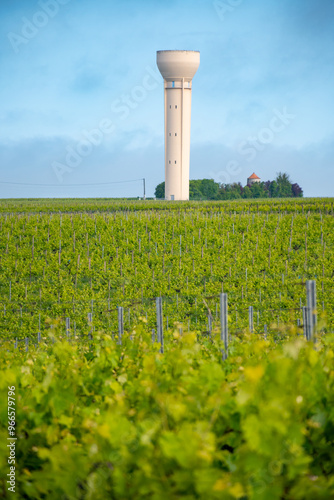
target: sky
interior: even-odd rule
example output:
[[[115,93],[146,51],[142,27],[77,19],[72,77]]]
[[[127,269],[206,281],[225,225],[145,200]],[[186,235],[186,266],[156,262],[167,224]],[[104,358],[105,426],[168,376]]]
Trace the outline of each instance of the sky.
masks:
[[[69,197],[135,197],[143,195],[143,177],[146,182],[146,197],[154,196],[155,186],[164,180],[164,131],[163,80],[156,66],[156,50],[199,50],[201,62],[193,81],[192,103],[190,179],[211,178],[220,183],[240,182],[245,186],[247,178],[254,172],[263,180],[273,180],[280,171],[288,173],[292,182],[298,182],[307,197],[334,197],[334,0],[171,0],[164,2],[149,0],[136,1],[78,0],[0,0],[0,198]]]

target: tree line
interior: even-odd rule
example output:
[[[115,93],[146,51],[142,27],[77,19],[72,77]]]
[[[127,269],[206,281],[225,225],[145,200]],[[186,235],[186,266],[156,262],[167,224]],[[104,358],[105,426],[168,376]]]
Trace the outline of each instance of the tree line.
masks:
[[[275,180],[263,182],[256,182],[251,185],[242,186],[241,182],[229,184],[219,183],[211,179],[206,179],[190,180],[189,185],[189,200],[225,200],[240,199],[263,198],[280,198],[303,197],[303,189],[296,183],[292,183],[287,173],[279,172]],[[156,186],[155,193],[156,198],[161,199],[165,199],[165,181]]]

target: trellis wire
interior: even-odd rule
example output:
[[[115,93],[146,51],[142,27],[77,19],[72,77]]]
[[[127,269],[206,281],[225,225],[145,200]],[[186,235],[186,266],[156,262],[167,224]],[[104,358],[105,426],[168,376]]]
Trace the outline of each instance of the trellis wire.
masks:
[[[309,341],[315,339],[317,321],[316,304],[316,287],[315,282],[311,280],[307,282],[307,306],[302,308],[303,314],[303,325],[305,338]],[[227,294],[220,294],[220,306],[221,340],[228,342],[227,323]],[[156,305],[157,339],[161,345],[160,352],[164,352],[163,339],[163,328],[162,305],[162,297],[155,298]],[[124,332],[123,307],[118,307],[119,343],[121,343],[121,339]],[[249,320],[249,330],[254,331],[253,318],[253,306],[249,306],[248,310]],[[66,317],[66,333],[68,339],[70,335],[70,318]],[[93,317],[92,313],[88,313],[88,321],[91,327],[92,327]],[[209,313],[208,320],[210,333],[212,328],[212,317]],[[37,332],[37,344],[41,341],[41,331]],[[264,325],[264,334],[266,339],[267,333],[267,325]],[[92,328],[87,336],[92,340]],[[26,351],[30,341],[25,339]],[[298,317],[296,325],[300,326],[300,320]],[[16,337],[15,344],[16,349],[18,345],[18,340]],[[188,329],[190,329],[190,321],[188,318]],[[74,326],[74,333],[76,327],[75,322],[73,322]],[[167,317],[167,330],[168,328],[168,315]],[[226,300],[226,308],[223,302]],[[224,332],[226,327],[226,335]],[[227,343],[225,347],[227,348]]]

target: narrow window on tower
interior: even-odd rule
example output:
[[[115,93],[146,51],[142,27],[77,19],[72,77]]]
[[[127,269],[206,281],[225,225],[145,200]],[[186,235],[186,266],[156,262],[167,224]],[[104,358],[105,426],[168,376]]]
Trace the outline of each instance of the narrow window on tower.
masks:
[[[169,164],[171,164],[171,161],[169,159]]]
[[[175,165],[177,163],[176,159],[175,161]]]
[[[175,133],[175,136],[177,136],[177,133]]]
[[[177,109],[177,105],[175,105],[175,109]]]
[[[169,136],[171,136],[171,133],[169,133]]]

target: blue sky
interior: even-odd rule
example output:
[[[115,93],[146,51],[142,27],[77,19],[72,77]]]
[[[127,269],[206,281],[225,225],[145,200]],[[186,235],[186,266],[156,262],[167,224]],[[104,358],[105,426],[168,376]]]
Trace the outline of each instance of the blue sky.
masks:
[[[88,197],[141,196],[142,181],[119,183],[146,177],[146,196],[153,196],[155,186],[164,179],[163,81],[156,68],[156,51],[167,49],[200,50],[201,63],[193,82],[190,179],[212,178],[219,182],[243,182],[254,171],[264,180],[273,179],[278,171],[284,171],[304,188],[304,196],[334,196],[334,4],[333,0],[223,0],[219,1],[173,0],[168,2],[85,0],[0,0],[0,94],[0,197]]]

